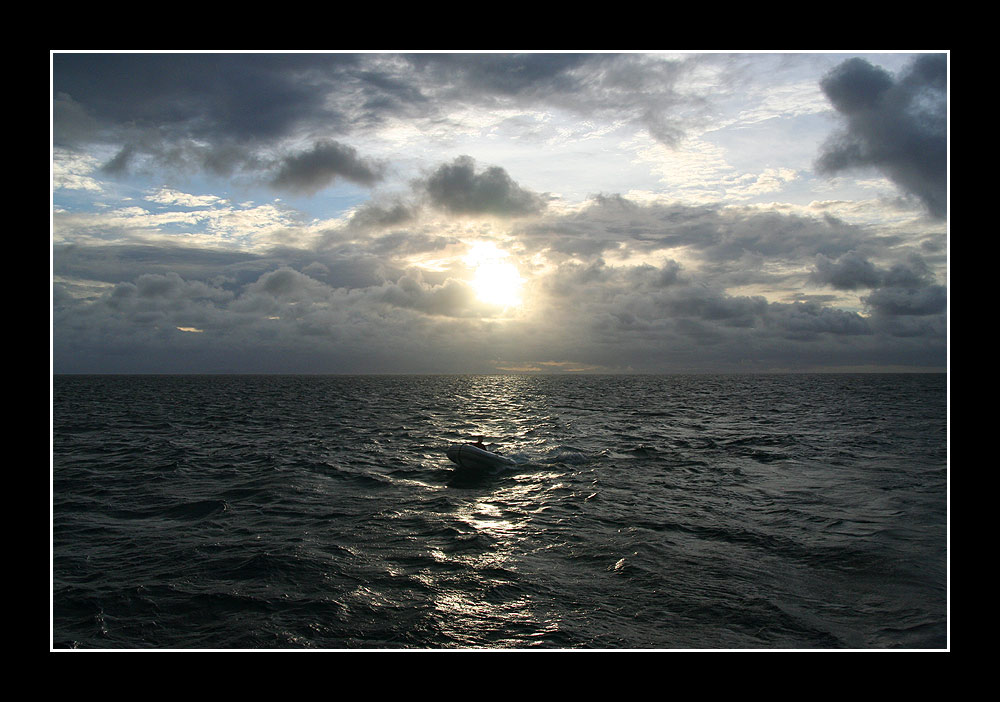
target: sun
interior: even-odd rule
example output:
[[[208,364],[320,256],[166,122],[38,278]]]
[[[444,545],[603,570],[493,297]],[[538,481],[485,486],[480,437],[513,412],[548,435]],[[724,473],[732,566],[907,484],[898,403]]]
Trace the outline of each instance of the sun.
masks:
[[[483,263],[477,267],[472,284],[479,300],[488,304],[509,307],[521,305],[521,287],[523,282],[516,266],[509,263],[497,263]]]
[[[492,242],[480,243],[473,244],[465,261],[475,269],[471,285],[480,301],[490,305],[506,307],[516,307],[521,305],[523,280],[516,265],[508,261],[510,254],[499,249]]]

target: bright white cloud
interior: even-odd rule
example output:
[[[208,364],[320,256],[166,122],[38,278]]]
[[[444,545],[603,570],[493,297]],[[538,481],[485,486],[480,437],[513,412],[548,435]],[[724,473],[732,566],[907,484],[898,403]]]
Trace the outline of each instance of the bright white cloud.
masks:
[[[100,181],[92,175],[99,165],[95,157],[87,154],[71,152],[65,149],[54,149],[52,156],[52,185],[54,190],[80,190],[98,192],[102,190]]]

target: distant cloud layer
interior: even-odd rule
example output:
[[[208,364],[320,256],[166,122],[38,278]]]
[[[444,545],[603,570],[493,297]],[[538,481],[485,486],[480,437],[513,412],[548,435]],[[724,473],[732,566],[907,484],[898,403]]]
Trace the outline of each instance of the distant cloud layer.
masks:
[[[284,364],[307,363],[317,372],[405,370],[442,373],[462,359],[481,358],[474,370],[489,371],[489,359],[521,364],[573,361],[597,368],[650,371],[658,368],[751,370],[770,366],[805,367],[829,363],[831,342],[838,347],[838,365],[862,365],[890,358],[921,366],[943,358],[946,293],[919,256],[884,270],[852,252],[857,246],[871,246],[870,232],[845,227],[834,240],[830,224],[751,213],[737,214],[694,208],[631,205],[608,211],[606,202],[594,201],[591,214],[551,215],[531,228],[561,233],[554,239],[522,238],[529,251],[554,247],[567,255],[535,283],[534,292],[548,302],[532,322],[501,327],[479,319],[490,314],[463,279],[407,267],[405,257],[419,241],[423,251],[442,251],[455,241],[447,238],[428,239],[416,233],[364,235],[323,251],[276,251],[266,256],[207,257],[194,250],[172,249],[155,274],[139,251],[108,246],[84,260],[85,251],[57,251],[56,273],[70,278],[73,271],[106,269],[109,291],[87,300],[58,295],[56,357],[62,367],[75,368],[108,354],[110,338],[125,346],[148,343],[163,349],[163,355],[146,353],[129,363],[157,362],[177,369],[178,358],[192,359],[189,339],[170,336],[176,329],[198,328],[208,340],[200,353],[220,352],[217,370],[249,371],[263,362],[271,371],[290,370]],[[835,290],[858,290],[869,315],[825,306],[818,300],[769,301],[762,296],[725,292],[731,284],[775,285],[781,277],[747,265],[760,256],[792,266],[811,252],[816,265],[801,274]],[[661,264],[609,265],[601,252],[650,247],[653,232],[663,244],[700,254],[700,272],[670,259]],[[785,232],[786,254],[777,255],[763,232]],[[595,222],[605,237],[600,246],[570,243],[585,240]],[[845,251],[834,259],[815,252]],[[383,340],[366,351],[365,342]]]

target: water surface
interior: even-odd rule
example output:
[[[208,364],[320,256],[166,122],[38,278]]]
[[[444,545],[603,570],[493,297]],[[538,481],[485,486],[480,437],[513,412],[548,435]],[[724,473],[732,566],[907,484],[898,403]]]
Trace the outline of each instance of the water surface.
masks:
[[[53,647],[91,648],[492,649],[946,648],[947,508],[946,376],[940,375],[510,376],[56,376],[53,383],[52,548]],[[446,446],[481,434],[518,465],[495,476],[465,476],[445,458]]]

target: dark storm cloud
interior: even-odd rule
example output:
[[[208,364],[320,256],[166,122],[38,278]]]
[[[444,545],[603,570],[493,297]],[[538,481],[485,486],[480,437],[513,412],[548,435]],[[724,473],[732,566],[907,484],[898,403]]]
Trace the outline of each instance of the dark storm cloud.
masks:
[[[944,313],[947,305],[947,292],[944,286],[935,285],[917,288],[884,287],[861,299],[876,313],[887,317],[940,315]]]
[[[326,176],[343,176],[340,150],[355,136],[394,119],[447,121],[452,108],[471,105],[488,108],[505,106],[559,108],[588,118],[602,115],[643,124],[657,140],[673,144],[682,136],[690,111],[704,111],[705,96],[680,93],[675,87],[690,65],[706,60],[698,57],[672,60],[635,55],[595,54],[145,54],[53,54],[53,144],[67,148],[97,143],[116,148],[116,155],[106,165],[106,174],[119,174],[148,160],[175,168],[201,168],[217,174],[257,173],[274,165],[269,155],[287,139],[307,137],[314,150],[288,157],[274,182],[309,189],[323,183]],[[378,170],[351,165],[348,171],[360,184],[373,184]]]
[[[834,261],[822,255],[818,256],[812,280],[843,290],[871,289],[871,293],[861,298],[874,314],[881,317],[939,315],[945,312],[947,304],[947,291],[944,285],[937,283],[929,266],[923,258],[914,254],[886,269],[879,268],[860,255],[851,252]]]
[[[348,134],[366,122],[357,101],[367,81],[360,72],[359,56],[347,54],[181,54],[57,54],[53,55],[54,144],[70,147],[96,143],[117,146],[117,155],[104,166],[107,174],[123,173],[149,158],[159,166],[187,169],[195,168],[229,176],[240,171],[254,174],[274,168],[273,160],[262,155],[280,147],[283,140],[302,134],[316,134],[311,151],[284,156],[273,179],[278,186],[311,192],[339,176],[368,186],[379,178],[381,169],[331,137]],[[390,90],[384,80],[376,90]]]
[[[477,173],[475,161],[470,156],[460,156],[450,163],[441,165],[431,174],[416,184],[416,190],[425,192],[431,204],[454,214],[487,214],[501,216],[518,216],[538,213],[547,205],[543,197],[520,187],[502,167],[490,166]]]
[[[831,174],[854,168],[875,167],[906,192],[917,197],[934,217],[944,218],[947,210],[947,57],[943,54],[926,54],[919,57],[897,77],[861,58],[852,58],[839,65],[820,82],[823,91],[846,122],[843,131],[831,137],[818,161],[820,171]]]
[[[907,260],[895,264],[883,273],[880,287],[862,299],[870,308],[874,314],[883,317],[944,315],[947,305],[947,289],[936,282],[929,267],[921,257],[912,254]]]
[[[817,255],[815,269],[812,275],[812,280],[822,284],[827,284],[836,289],[843,290],[855,290],[861,288],[872,288],[877,287],[882,279],[882,274],[877,267],[865,258],[852,251],[847,253],[835,260],[821,254]]]
[[[385,171],[385,164],[361,157],[355,148],[328,140],[315,143],[312,149],[288,156],[282,160],[278,171],[271,181],[274,187],[308,194],[312,194],[328,185],[339,178],[363,185],[373,185],[382,178]]]
[[[149,129],[171,137],[179,136],[214,140],[224,135],[242,142],[284,136],[305,119],[321,114],[337,122],[339,114],[324,107],[325,93],[317,84],[321,76],[353,71],[358,57],[346,54],[164,54],[96,53],[53,55],[53,92],[69,105],[69,100],[94,121],[94,125],[109,129],[130,126],[138,130]]]

